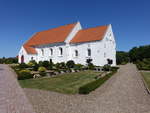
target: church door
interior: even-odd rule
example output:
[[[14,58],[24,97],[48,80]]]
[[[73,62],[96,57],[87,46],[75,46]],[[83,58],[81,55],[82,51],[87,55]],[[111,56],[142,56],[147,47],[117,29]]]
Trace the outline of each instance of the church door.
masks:
[[[22,55],[21,58],[21,63],[24,63],[24,55]]]

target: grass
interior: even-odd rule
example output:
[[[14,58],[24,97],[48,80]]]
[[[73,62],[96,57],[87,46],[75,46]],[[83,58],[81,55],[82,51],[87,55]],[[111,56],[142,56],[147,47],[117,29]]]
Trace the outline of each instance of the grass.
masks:
[[[46,90],[56,91],[57,92],[71,94],[75,94],[79,92],[79,88],[84,85],[93,81],[95,81],[95,77],[100,74],[100,72],[90,71],[85,71],[83,72],[72,73],[64,74],[63,75],[50,78],[41,78],[33,79],[19,80],[20,85],[24,88],[30,88]]]
[[[147,85],[150,90],[150,72],[141,72],[144,79],[147,84]]]

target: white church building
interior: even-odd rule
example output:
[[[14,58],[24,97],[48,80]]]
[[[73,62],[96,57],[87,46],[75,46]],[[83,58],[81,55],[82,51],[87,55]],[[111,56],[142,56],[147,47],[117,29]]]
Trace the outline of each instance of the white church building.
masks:
[[[79,22],[73,24],[69,24],[55,28],[39,32],[38,32],[31,37],[21,48],[19,52],[18,59],[19,57],[19,63],[27,63],[33,60],[38,61],[36,62],[43,61],[48,61],[52,60],[54,63],[61,62],[66,62],[70,60],[72,60],[77,64],[81,64],[86,65],[86,60],[88,59],[92,59],[92,63],[97,66],[102,66],[106,64],[108,64],[108,59],[112,61],[112,65],[115,66],[116,64],[116,45],[114,36],[111,25],[99,26],[91,28],[85,29],[84,30]]]

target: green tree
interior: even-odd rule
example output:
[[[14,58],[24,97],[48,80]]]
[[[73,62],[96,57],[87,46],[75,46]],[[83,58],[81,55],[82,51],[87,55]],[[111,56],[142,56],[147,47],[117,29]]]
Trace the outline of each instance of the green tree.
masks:
[[[132,62],[135,62],[139,60],[141,61],[145,58],[150,58],[150,45],[144,45],[146,46],[135,47],[130,50],[129,53],[130,58]]]
[[[128,62],[129,62],[129,58],[130,60],[128,52],[121,51],[117,51],[116,56],[116,60],[117,64],[124,64]]]

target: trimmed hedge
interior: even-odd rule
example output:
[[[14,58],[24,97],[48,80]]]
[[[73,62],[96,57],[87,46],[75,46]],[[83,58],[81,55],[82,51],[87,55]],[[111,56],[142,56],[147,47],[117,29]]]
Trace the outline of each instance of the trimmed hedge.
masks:
[[[83,65],[81,64],[75,64],[74,69],[77,70],[81,70],[83,67]]]
[[[79,94],[88,94],[92,91],[93,91],[100,86],[107,80],[115,73],[116,73],[117,69],[116,70],[114,69],[115,70],[105,76],[96,80],[85,85],[79,88]]]
[[[137,60],[139,61],[135,62],[138,69],[141,70],[150,70],[150,58],[146,58],[148,59],[144,59],[141,61]]]
[[[118,67],[113,66],[112,68],[111,66],[111,71],[115,72],[120,68]]]
[[[139,70],[141,70],[150,71],[150,66],[143,66],[143,67],[138,65],[137,63],[136,65]]]

